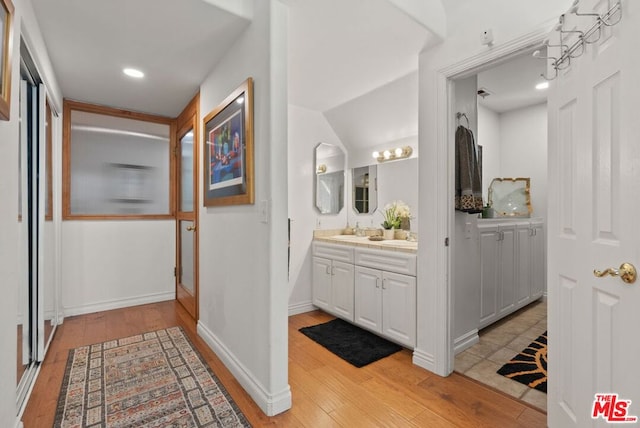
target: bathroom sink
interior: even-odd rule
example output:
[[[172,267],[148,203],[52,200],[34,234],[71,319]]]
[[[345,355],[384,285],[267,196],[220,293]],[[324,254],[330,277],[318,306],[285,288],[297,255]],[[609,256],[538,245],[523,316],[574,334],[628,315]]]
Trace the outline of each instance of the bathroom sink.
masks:
[[[361,237],[354,235],[336,235],[329,237],[332,239],[340,240],[345,241],[358,242],[363,241],[367,239],[366,237]]]
[[[417,250],[417,244],[419,244],[415,241],[397,240],[384,240],[386,241],[381,241],[380,244],[384,246],[390,246],[406,248],[416,248]]]

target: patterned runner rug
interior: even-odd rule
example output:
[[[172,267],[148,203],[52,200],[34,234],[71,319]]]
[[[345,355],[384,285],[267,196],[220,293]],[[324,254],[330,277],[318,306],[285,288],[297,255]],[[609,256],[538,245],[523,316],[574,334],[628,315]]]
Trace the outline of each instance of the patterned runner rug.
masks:
[[[57,408],[54,427],[159,427],[251,427],[245,417],[179,326],[93,345],[80,347],[70,351]]]
[[[546,331],[534,341],[526,348],[499,369],[497,373],[545,393],[547,392],[547,333]]]

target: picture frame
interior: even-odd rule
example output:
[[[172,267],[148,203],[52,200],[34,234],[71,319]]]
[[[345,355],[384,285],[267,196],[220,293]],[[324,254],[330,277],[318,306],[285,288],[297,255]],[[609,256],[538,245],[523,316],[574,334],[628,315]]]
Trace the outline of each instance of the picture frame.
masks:
[[[248,78],[223,101],[203,119],[203,152],[204,164],[203,197],[204,207],[250,204],[254,204],[254,146],[253,123],[253,78]]]
[[[14,6],[10,0],[0,0],[0,35],[0,120],[4,120],[8,121],[10,117],[11,73],[11,69],[12,65],[11,61],[12,41]]]

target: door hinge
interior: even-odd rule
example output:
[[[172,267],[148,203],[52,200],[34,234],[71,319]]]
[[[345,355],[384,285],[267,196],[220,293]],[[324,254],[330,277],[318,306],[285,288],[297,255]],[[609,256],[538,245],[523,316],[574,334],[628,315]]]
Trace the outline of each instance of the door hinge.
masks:
[[[449,245],[449,237],[446,237],[444,241],[444,244],[447,248]]]
[[[174,267],[174,277],[177,277],[177,267]]]

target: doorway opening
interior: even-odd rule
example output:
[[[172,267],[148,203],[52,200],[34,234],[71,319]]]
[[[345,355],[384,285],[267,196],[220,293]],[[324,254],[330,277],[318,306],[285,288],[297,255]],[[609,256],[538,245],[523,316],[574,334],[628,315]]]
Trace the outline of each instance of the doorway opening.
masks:
[[[454,370],[542,409],[546,411],[546,394],[496,372],[546,332],[546,263],[545,250],[547,190],[547,112],[543,73],[547,62],[531,56],[534,48],[529,47],[514,55],[484,67],[470,70],[465,77],[453,77],[454,126],[469,129],[477,144],[477,152],[483,208],[452,213],[451,284],[452,311],[451,316]]]

